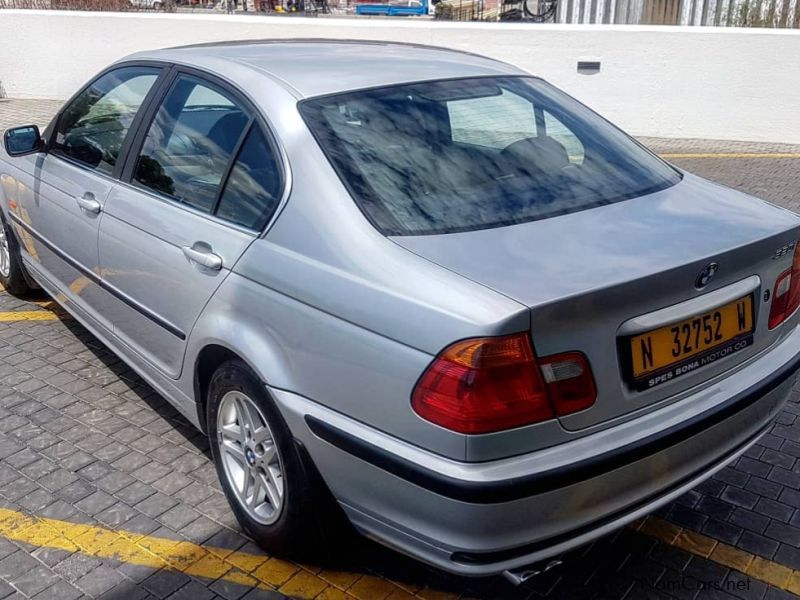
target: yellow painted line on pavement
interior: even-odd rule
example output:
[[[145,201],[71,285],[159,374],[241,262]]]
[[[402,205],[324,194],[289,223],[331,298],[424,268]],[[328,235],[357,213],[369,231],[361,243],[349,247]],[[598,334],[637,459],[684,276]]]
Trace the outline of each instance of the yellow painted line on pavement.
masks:
[[[241,585],[278,591],[293,598],[324,598],[328,600],[360,598],[385,597],[392,593],[392,598],[410,597],[425,598],[457,598],[448,594],[426,589],[421,591],[375,576],[304,567],[269,556],[202,545],[101,527],[27,515],[8,509],[0,509],[0,537],[37,546],[81,553],[92,557],[113,559],[154,569],[167,569],[182,572],[190,576],[211,580],[221,579]]]
[[[27,515],[21,512],[0,508],[0,537],[38,547],[53,548],[99,558],[106,558],[159,570],[164,569],[178,571],[194,577],[210,580],[221,579],[241,585],[278,591],[293,598],[323,598],[327,600],[377,597],[437,599],[457,598],[451,594],[426,588],[422,590],[370,575],[305,567],[269,556],[197,544],[102,527]],[[800,594],[800,571],[763,558],[653,516],[649,516],[632,524],[631,528],[665,543],[742,573],[750,577],[795,594]]]
[[[649,516],[631,525],[633,529],[660,540],[665,543],[742,573],[748,576],[794,594],[800,595],[800,572],[781,564],[758,556],[718,541],[708,536],[686,529],[657,517]]]
[[[0,322],[34,321],[47,321],[60,320],[62,317],[55,313],[48,310],[37,310],[35,311],[0,311]]]
[[[182,572],[190,576],[211,580],[221,579],[242,585],[278,591],[293,598],[309,598],[342,599],[382,597],[453,598],[457,596],[426,588],[420,590],[392,581],[369,575],[304,567],[269,556],[197,544],[102,527],[27,515],[21,512],[0,508],[0,537],[38,547],[53,548],[99,558],[107,558],[155,569],[168,569]],[[800,572],[656,517],[649,516],[630,525],[632,529],[697,556],[707,559],[788,592],[800,595]]]
[[[660,153],[659,156],[670,159],[800,159],[800,153],[732,153],[723,153]]]

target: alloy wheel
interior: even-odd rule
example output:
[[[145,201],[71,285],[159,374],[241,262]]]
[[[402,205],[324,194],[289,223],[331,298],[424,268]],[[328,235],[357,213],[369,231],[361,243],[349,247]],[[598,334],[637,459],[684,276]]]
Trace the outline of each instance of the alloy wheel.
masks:
[[[239,391],[229,391],[221,398],[217,419],[217,441],[221,460],[226,477],[241,506],[254,521],[267,525],[274,523],[280,515],[283,508],[285,493],[284,470],[275,439],[262,412],[251,398]]]
[[[0,223],[0,276],[7,278],[10,273],[10,253],[8,241],[4,227]]]

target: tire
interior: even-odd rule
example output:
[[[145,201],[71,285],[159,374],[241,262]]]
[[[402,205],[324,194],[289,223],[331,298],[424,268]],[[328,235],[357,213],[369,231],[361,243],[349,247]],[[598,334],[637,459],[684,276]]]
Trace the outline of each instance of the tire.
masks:
[[[14,233],[8,225],[4,216],[0,213],[0,266],[0,283],[11,295],[24,295],[30,291],[30,287],[26,279],[17,239]]]
[[[234,514],[245,531],[267,552],[295,559],[330,562],[342,553],[342,544],[350,539],[351,529],[341,509],[335,501],[302,447],[295,442],[289,429],[263,384],[246,364],[236,359],[222,364],[213,375],[209,386],[206,411],[209,441],[220,482]],[[264,506],[248,506],[247,499],[257,495],[242,492],[244,478],[251,484],[255,479],[241,466],[252,461],[248,468],[270,473],[259,482],[262,488],[267,480],[274,498],[276,490],[275,467],[279,468],[283,493],[279,508],[272,507],[271,496],[264,495]],[[250,402],[256,413],[250,410],[251,436],[242,444],[242,438],[234,432],[240,430],[242,399]],[[277,459],[265,467],[264,462],[272,453],[270,447],[275,448]],[[258,419],[267,426],[266,431],[257,424]],[[264,441],[266,436],[271,437],[273,444]],[[243,444],[246,452],[240,451]]]

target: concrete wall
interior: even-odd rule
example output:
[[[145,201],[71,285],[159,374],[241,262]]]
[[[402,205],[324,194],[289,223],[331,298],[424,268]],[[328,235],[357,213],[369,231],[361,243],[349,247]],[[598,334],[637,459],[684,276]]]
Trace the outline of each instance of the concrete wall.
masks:
[[[423,43],[474,51],[515,64],[548,79],[635,135],[800,142],[800,31],[728,28],[511,24],[437,22],[407,19],[354,19],[263,17],[217,15],[96,13],[0,10],[0,79],[9,97],[65,98],[93,74],[112,61],[134,51],[204,41],[246,38],[316,37],[380,39]],[[601,71],[593,75],[578,74],[575,63],[582,59],[602,61]]]

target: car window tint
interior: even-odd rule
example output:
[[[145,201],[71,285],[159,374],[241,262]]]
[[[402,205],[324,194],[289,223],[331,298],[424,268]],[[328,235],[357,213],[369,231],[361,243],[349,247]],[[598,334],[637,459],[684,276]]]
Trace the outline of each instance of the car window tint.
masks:
[[[452,141],[498,149],[506,148],[510,143],[537,136],[536,122],[533,105],[527,100],[507,90],[502,90],[500,94],[488,97],[448,101],[447,103]]]
[[[158,111],[146,135],[134,172],[134,180],[147,188],[204,212],[211,213],[223,177],[236,146],[249,121],[249,114],[229,94],[213,85],[188,75],[182,75],[177,78]]]
[[[146,96],[158,77],[159,69],[148,67],[123,67],[103,75],[91,84],[66,107],[58,121],[52,152],[70,157],[100,172],[111,174],[116,164],[123,142],[134,119]]]
[[[584,148],[578,137],[566,126],[549,112],[544,111],[544,123],[547,136],[557,141],[563,146],[567,153],[570,163],[574,165],[581,165],[584,160]]]
[[[524,77],[484,77],[405,84],[355,91],[304,100],[299,105],[302,116],[347,189],[369,219],[385,235],[423,235],[478,230],[544,219],[645,195],[670,187],[680,181],[681,174],[574,99],[539,79]],[[546,131],[546,113],[550,114],[551,131]]]
[[[254,229],[262,229],[276,208],[280,197],[280,171],[277,162],[261,128],[256,126],[248,134],[227,181],[216,212],[217,216],[242,226]]]

